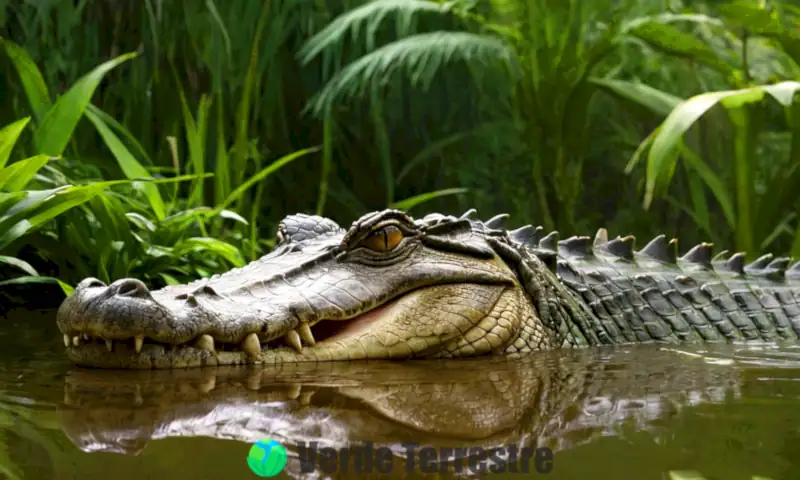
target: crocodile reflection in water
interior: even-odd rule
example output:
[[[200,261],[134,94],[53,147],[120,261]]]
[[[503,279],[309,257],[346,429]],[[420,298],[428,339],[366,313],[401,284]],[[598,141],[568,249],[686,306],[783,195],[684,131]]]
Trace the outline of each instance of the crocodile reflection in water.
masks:
[[[517,446],[548,447],[555,451],[554,464],[557,469],[559,452],[608,435],[618,435],[621,423],[633,421],[636,429],[648,429],[653,422],[683,406],[706,402],[716,403],[739,395],[740,371],[729,367],[707,364],[700,360],[675,363],[676,353],[636,347],[627,352],[584,351],[552,352],[521,359],[490,357],[453,362],[357,363],[282,364],[271,370],[243,367],[115,372],[99,370],[74,370],[66,376],[64,405],[60,409],[61,424],[71,441],[83,450],[139,454],[151,440],[173,437],[210,437],[251,443],[268,436],[286,445],[290,457],[286,470],[295,477],[302,477],[296,444],[313,442],[332,447],[359,446],[369,441],[396,449],[394,470],[405,473],[405,453],[400,444],[411,441],[436,448]],[[243,459],[248,447],[242,445]]]

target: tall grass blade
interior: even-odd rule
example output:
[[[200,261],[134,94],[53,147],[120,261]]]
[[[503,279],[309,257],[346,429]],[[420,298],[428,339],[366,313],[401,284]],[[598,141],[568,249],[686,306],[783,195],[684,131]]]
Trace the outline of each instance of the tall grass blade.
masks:
[[[49,161],[51,157],[47,155],[38,155],[33,157],[16,162],[0,170],[0,189],[9,192],[22,191],[45,164]]]
[[[135,52],[122,55],[100,65],[79,79],[47,112],[34,135],[34,140],[37,150],[42,153],[54,156],[60,156],[66,147],[79,121],[101,81],[107,73],[121,64],[139,55]]]
[[[27,262],[15,257],[0,255],[0,262],[5,264],[10,265],[32,276],[39,276],[39,274],[34,267]]]
[[[119,138],[94,111],[87,109],[85,112],[86,117],[92,122],[97,130],[103,138],[107,146],[114,156],[118,164],[126,177],[131,180],[151,177],[150,173],[142,166],[125,146]],[[134,182],[132,186],[144,192],[155,215],[158,220],[163,220],[166,216],[165,205],[157,186],[152,183],[144,183]]]
[[[40,124],[43,120],[47,112],[51,107],[51,101],[48,89],[41,73],[32,59],[26,50],[18,45],[6,39],[0,37],[0,42],[4,47],[16,70],[19,76],[37,123]]]
[[[30,121],[30,117],[26,117],[3,127],[0,131],[0,169],[2,169],[7,163],[10,157],[11,152],[19,137],[24,129]]]
[[[287,164],[305,155],[319,151],[321,147],[314,147],[306,149],[300,150],[280,158],[258,172],[243,183],[231,193],[221,205],[217,206],[216,210],[220,210],[228,208],[230,204],[237,200],[250,188],[258,182],[276,171]]]
[[[404,210],[409,210],[414,207],[421,204],[436,198],[444,196],[462,194],[468,192],[468,189],[464,188],[450,188],[422,194],[411,197],[401,201],[396,202],[390,205],[389,208]]]

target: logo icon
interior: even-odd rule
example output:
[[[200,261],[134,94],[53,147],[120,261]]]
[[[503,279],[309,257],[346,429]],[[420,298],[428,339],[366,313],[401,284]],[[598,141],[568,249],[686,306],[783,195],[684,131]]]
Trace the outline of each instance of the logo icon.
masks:
[[[274,477],[283,470],[287,462],[287,453],[285,447],[274,440],[268,438],[259,441],[251,446],[247,459],[248,466],[257,475],[261,477]]]

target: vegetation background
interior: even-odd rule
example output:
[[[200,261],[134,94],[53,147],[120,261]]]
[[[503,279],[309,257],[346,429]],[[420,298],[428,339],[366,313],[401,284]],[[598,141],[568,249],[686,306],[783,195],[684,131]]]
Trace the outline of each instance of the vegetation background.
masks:
[[[346,225],[365,212],[393,205],[419,215],[434,211],[457,214],[474,207],[485,217],[507,212],[518,225],[530,223],[571,235],[591,235],[600,226],[614,235],[636,234],[640,246],[657,234],[680,237],[682,252],[701,240],[748,254],[750,260],[768,251],[800,257],[800,169],[800,7],[768,1],[566,0],[268,0],[260,2],[245,0],[81,0],[76,2],[0,0],[0,296],[7,301],[57,305],[82,277],[95,276],[106,282],[132,275],[159,286],[224,271],[257,258],[271,247],[277,223],[286,214],[300,212],[324,214]]]

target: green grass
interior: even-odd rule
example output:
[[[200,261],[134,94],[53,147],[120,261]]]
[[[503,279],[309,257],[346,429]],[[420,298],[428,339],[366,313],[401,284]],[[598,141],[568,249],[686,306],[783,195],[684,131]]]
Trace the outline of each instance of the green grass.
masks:
[[[800,37],[795,28],[799,10],[788,5],[751,1],[700,3],[678,9],[665,0],[552,3],[539,0],[301,2],[296,0],[155,3],[133,1],[112,12],[103,1],[3,6],[0,121],[4,126],[0,147],[0,270],[12,283],[59,281],[65,291],[87,275],[107,281],[131,275],[163,285],[227,270],[257,258],[272,246],[276,224],[285,214],[304,212],[328,215],[345,225],[364,212],[387,207],[455,213],[474,207],[486,217],[507,211],[518,224],[533,223],[570,234],[587,234],[604,225],[613,234],[680,234],[682,245],[707,240],[756,255],[768,250],[800,255],[800,222],[795,189],[798,152],[796,85],[800,78]]]

